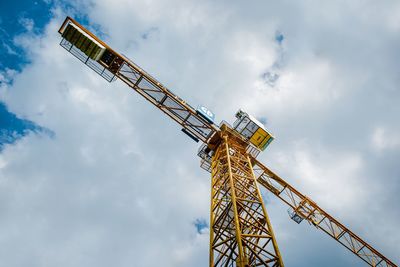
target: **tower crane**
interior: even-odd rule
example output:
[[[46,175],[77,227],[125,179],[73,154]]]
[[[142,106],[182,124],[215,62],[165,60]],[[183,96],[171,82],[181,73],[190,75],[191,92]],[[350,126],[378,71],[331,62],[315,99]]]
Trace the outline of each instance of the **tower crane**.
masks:
[[[59,30],[61,37],[60,45],[109,82],[119,79],[175,121],[182,127],[182,131],[195,141],[201,143],[197,154],[200,158],[200,167],[211,173],[210,228],[209,266],[235,266],[239,267],[262,266],[284,266],[275,236],[260,192],[259,185],[263,186],[288,205],[290,218],[298,223],[305,220],[331,237],[364,261],[370,266],[396,266],[395,264],[304,195],[256,159],[258,154],[266,148],[274,138],[264,125],[255,118],[240,109],[236,114],[236,120],[233,125],[223,121],[217,126],[214,114],[204,106],[194,108],[125,56],[117,52],[73,19],[67,16]]]

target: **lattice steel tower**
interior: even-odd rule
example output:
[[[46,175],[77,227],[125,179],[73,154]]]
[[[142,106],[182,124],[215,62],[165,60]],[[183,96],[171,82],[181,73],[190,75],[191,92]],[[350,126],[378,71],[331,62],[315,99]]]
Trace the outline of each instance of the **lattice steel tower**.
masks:
[[[220,135],[222,139],[212,159],[210,235],[210,266],[234,266],[235,262],[237,266],[283,266],[279,251],[273,232],[258,186],[253,170],[250,157],[246,150],[247,143],[225,125],[222,125]]]
[[[226,122],[216,125],[214,114],[202,105],[195,109],[126,57],[118,53],[73,19],[67,17],[59,30],[62,37],[60,45],[109,82],[119,79],[183,127],[182,131],[195,141],[202,143],[197,154],[201,159],[201,167],[211,173],[210,241],[210,254],[209,263],[210,267],[217,266],[238,267],[261,266],[284,266],[267,212],[262,199],[258,185],[262,185],[289,206],[289,216],[298,224],[304,219],[333,238],[371,266],[397,266],[355,234],[286,182],[257,160],[257,155],[268,146],[274,138],[258,120],[240,109],[237,113],[233,127]]]

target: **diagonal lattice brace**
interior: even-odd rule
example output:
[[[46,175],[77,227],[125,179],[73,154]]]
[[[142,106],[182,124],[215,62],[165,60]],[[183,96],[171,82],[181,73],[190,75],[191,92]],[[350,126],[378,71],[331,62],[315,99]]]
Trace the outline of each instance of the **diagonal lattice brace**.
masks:
[[[222,140],[213,157],[211,174],[212,178],[210,228],[210,266],[235,266],[239,267],[256,266],[283,266],[283,264],[267,213],[253,171],[249,156],[246,151],[246,145],[238,140],[228,132],[222,134]]]

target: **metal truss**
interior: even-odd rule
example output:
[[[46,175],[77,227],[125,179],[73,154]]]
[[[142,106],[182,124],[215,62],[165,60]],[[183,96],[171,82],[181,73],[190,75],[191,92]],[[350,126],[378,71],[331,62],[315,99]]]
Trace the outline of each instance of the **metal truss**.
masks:
[[[221,142],[217,149],[212,161],[211,209],[210,222],[210,266],[236,266],[240,267],[255,266],[283,266],[283,264],[267,213],[263,203],[256,179],[253,172],[249,156],[246,152],[246,144],[227,131],[223,130]]]
[[[90,58],[74,43],[62,38],[60,45],[110,83],[118,78],[182,126],[184,131],[192,138],[204,143],[200,148],[198,155],[202,158],[201,167],[210,172],[212,177],[211,194],[210,237],[210,266],[238,267],[259,266],[283,266],[283,264],[270,222],[259,191],[258,183],[276,195],[291,208],[291,218],[299,223],[304,219],[336,240],[371,266],[392,267],[397,266],[328,214],[307,197],[299,192],[270,170],[255,159],[260,151],[238,134],[225,122],[219,127],[197,114],[196,110],[125,56],[115,51],[89,31],[71,18],[67,17],[59,30],[61,36],[69,23],[73,24],[100,44],[106,48],[100,59],[96,61]]]
[[[197,114],[195,110],[191,107],[183,100],[162,85],[148,74],[142,70],[131,61],[125,61],[116,74],[120,79],[169,116],[177,122],[184,128],[200,140],[205,142],[214,134],[217,129],[215,126],[205,120]]]
[[[265,166],[255,159],[253,157],[253,168],[257,181],[263,186],[274,194],[284,202],[291,208],[296,219],[294,220],[299,223],[303,218],[311,224],[320,229],[344,246],[371,266],[390,267],[395,267],[396,265],[351,231],[331,216],[310,199],[302,194]]]
[[[150,75],[125,56],[116,52],[92,33],[68,16],[59,30],[60,34],[69,23],[72,23],[104,46],[107,50],[99,61],[94,61],[90,59],[82,52],[72,44],[64,39],[60,42],[62,46],[108,81],[111,82],[117,77],[126,84],[182,126],[190,135],[203,142],[207,143],[210,139],[219,129],[217,126],[209,122],[196,113],[196,110]]]

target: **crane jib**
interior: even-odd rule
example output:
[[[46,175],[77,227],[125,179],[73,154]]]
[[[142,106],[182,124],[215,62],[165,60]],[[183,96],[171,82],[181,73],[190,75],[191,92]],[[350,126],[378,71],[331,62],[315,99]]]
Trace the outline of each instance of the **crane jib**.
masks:
[[[268,168],[255,159],[253,159],[253,169],[258,182],[264,187],[274,194],[290,207],[292,211],[290,215],[294,217],[296,222],[299,223],[304,219],[310,222],[310,223],[330,236],[363,260],[371,266],[390,266],[395,267],[396,265],[351,231],[344,226],[322,209],[315,203],[290,185]]]

